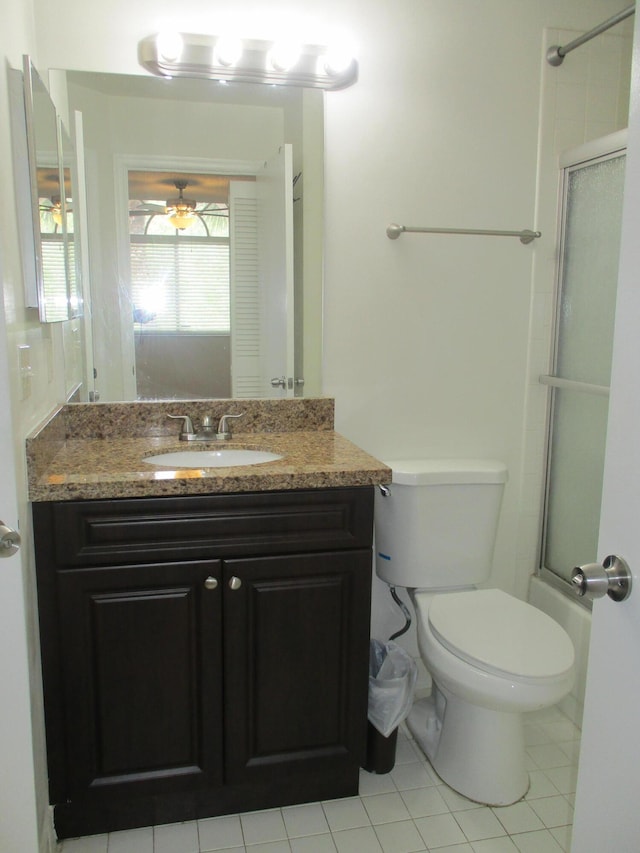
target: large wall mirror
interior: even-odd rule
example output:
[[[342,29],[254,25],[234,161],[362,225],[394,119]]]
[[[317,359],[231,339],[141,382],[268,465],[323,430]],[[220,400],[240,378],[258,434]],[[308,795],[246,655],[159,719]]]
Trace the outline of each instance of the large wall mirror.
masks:
[[[321,394],[321,325],[323,213],[323,92],[280,86],[214,83],[205,80],[156,78],[63,71],[50,73],[57,91],[64,91],[70,113],[82,112],[90,276],[87,315],[93,347],[94,397],[102,401],[312,395]],[[175,218],[176,208],[192,218],[192,225]]]

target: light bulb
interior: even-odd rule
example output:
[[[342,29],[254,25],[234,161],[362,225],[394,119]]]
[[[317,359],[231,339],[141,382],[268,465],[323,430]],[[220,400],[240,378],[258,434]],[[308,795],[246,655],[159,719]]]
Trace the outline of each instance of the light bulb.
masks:
[[[273,45],[268,55],[268,62],[275,71],[281,72],[285,72],[293,68],[300,58],[301,50],[299,45],[289,42],[281,42]]]
[[[165,31],[158,34],[156,41],[157,50],[160,55],[165,61],[172,62],[177,62],[182,54],[183,46],[183,39],[179,33],[172,31]]]
[[[334,45],[329,48],[324,56],[320,58],[320,63],[324,71],[328,74],[333,76],[338,75],[346,71],[354,61],[354,56],[353,52],[348,45]]]
[[[235,65],[243,54],[243,46],[241,40],[233,37],[222,37],[217,40],[214,50],[214,64],[219,64],[225,67],[230,67]]]

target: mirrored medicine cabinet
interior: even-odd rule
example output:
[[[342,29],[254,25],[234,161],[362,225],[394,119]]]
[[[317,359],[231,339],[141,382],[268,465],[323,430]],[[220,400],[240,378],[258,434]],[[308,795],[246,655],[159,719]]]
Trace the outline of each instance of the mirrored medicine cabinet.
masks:
[[[25,55],[23,64],[24,126],[28,165],[27,186],[17,186],[17,206],[29,207],[29,213],[18,214],[23,221],[30,220],[31,232],[22,236],[26,307],[38,308],[40,322],[49,323],[64,321],[81,315],[83,304],[79,271],[80,263],[77,235],[78,224],[73,212],[76,182],[76,168],[73,143],[57,112],[47,89],[29,57]],[[15,177],[20,184],[20,171]]]

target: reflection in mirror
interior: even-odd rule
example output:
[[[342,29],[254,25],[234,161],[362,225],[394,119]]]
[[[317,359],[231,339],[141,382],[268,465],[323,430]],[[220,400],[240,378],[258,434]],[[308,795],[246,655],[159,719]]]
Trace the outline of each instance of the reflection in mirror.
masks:
[[[138,400],[171,397],[184,399],[231,397],[230,314],[230,239],[229,235],[230,187],[233,180],[254,180],[254,176],[196,175],[178,177],[172,172],[152,172],[135,170],[128,173],[129,201],[129,255],[131,278],[132,318],[135,340],[135,370]],[[208,370],[193,370],[195,364],[208,365]]]
[[[93,350],[97,393],[103,401],[134,399],[288,395],[301,393],[303,376],[305,393],[319,395],[321,354],[323,106],[322,92],[243,84],[223,86],[202,80],[174,80],[65,72],[69,109],[82,111],[85,145]],[[287,336],[292,340],[284,362],[261,368],[260,391],[243,389],[237,379],[252,372],[247,359],[240,371],[240,354],[233,351],[241,336],[235,327],[243,289],[234,286],[234,275],[251,262],[256,270],[264,322],[259,344],[272,357]],[[189,248],[208,243],[207,252],[217,251],[216,263],[229,264],[229,282],[220,298],[229,305],[204,329],[205,299],[195,293],[198,275],[185,266]],[[209,232],[167,227],[167,202],[180,196],[200,208],[216,209]],[[199,307],[184,328],[145,305],[150,292],[156,298],[166,289],[160,278],[169,283],[176,310],[188,312],[181,293]],[[262,194],[275,180],[275,173],[284,188],[293,224],[288,246],[283,242],[286,229],[280,214],[267,214]],[[258,221],[253,262],[235,250],[242,242],[242,218],[234,218],[234,205],[239,211],[253,204]],[[291,165],[270,166],[286,148],[291,152]],[[226,187],[224,198],[203,190],[216,182]],[[276,296],[263,296],[269,279],[282,288]],[[290,291],[283,285],[287,267],[292,271]],[[274,258],[274,244],[281,243],[279,268]],[[265,273],[256,257],[261,254],[270,270]],[[219,380],[225,359],[230,362],[224,379]],[[247,187],[252,187],[253,201],[246,202]],[[273,335],[266,330],[276,323],[280,325]],[[170,377],[182,373],[181,386]],[[189,337],[190,350],[181,349]]]
[[[60,159],[59,122],[53,103],[46,88],[29,59],[25,57],[23,72],[27,137],[34,233],[35,273],[38,306],[41,322],[54,322],[68,319],[70,314],[67,269],[65,223],[66,203]],[[33,304],[27,294],[27,304]]]
[[[79,316],[82,312],[82,298],[79,283],[79,253],[76,240],[76,222],[73,211],[73,200],[74,192],[73,187],[78,184],[74,179],[75,162],[73,144],[63,124],[59,121],[61,179],[63,190],[55,200],[57,208],[53,215],[55,219],[60,221],[64,245],[64,255],[69,313],[71,317]]]

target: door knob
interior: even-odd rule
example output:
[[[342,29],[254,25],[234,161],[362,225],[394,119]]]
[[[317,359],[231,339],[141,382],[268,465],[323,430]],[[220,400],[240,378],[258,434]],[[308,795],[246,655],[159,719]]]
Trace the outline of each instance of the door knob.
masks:
[[[213,576],[209,576],[204,580],[204,585],[207,590],[213,590],[217,588],[218,584],[218,580]]]
[[[612,600],[618,602],[623,601],[630,595],[632,584],[632,575],[628,565],[624,559],[615,555],[608,555],[601,564],[597,563],[591,563],[575,567],[572,572],[571,580],[576,594],[581,597],[585,596],[591,599],[603,597],[606,593]]]
[[[228,585],[231,590],[235,591],[241,588],[242,584],[241,579],[236,576],[232,576],[229,581]]]
[[[18,551],[21,543],[21,539],[19,533],[6,525],[0,520],[0,558],[6,557],[10,557]]]

